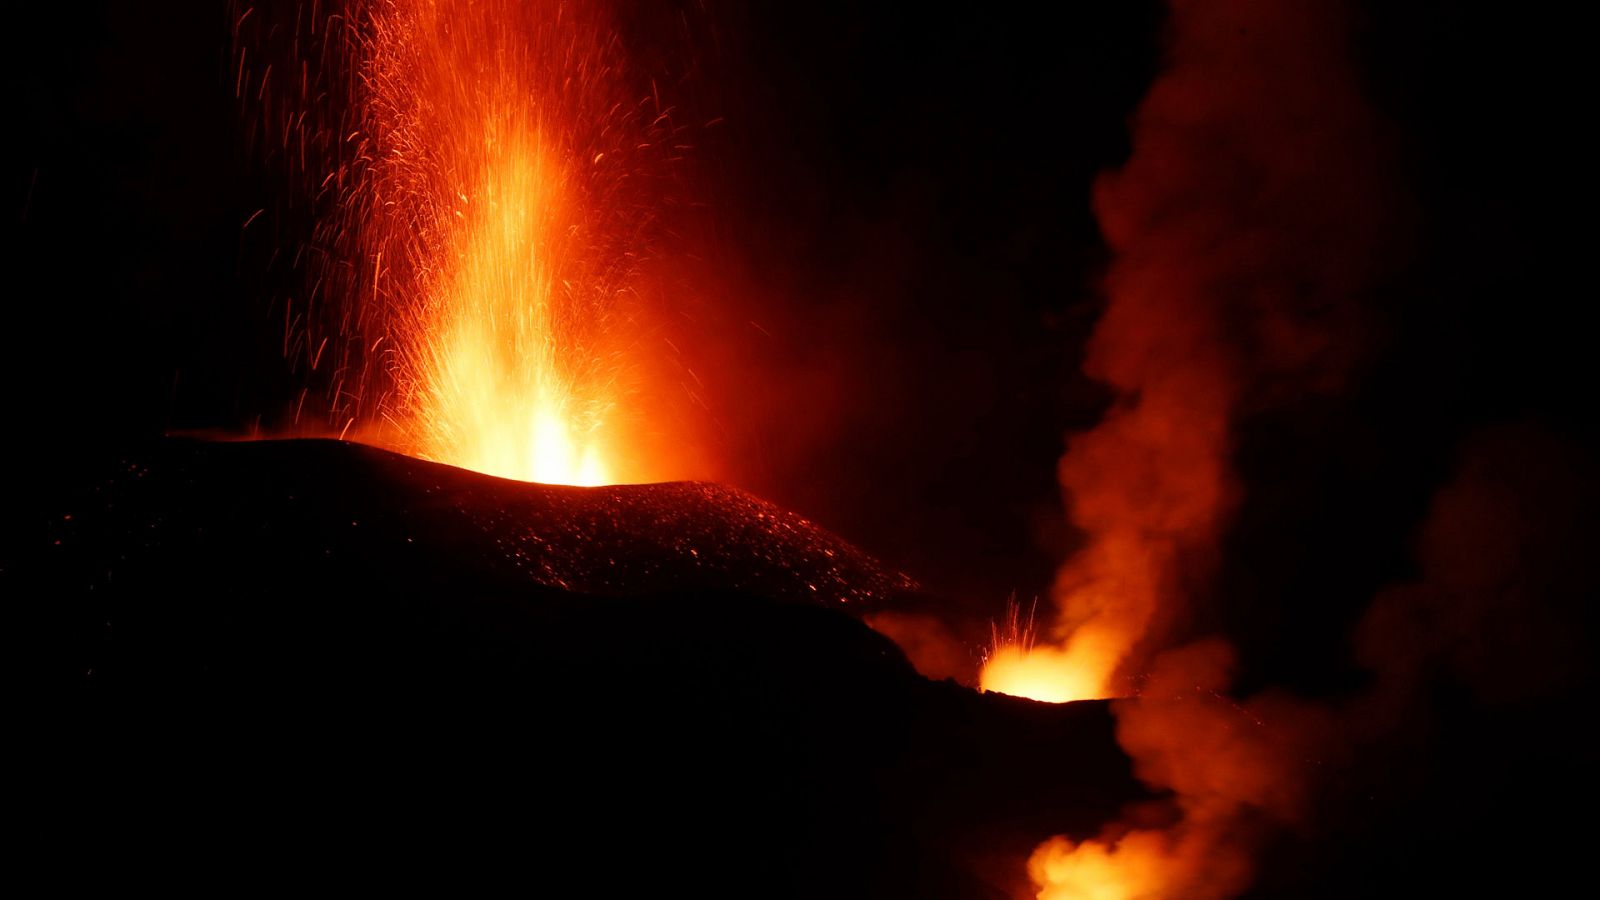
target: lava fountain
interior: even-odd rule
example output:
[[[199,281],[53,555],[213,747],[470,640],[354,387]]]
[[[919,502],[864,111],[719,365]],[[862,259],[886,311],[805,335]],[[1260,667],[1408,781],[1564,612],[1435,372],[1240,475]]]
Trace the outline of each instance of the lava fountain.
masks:
[[[307,184],[319,208],[313,250],[325,250],[326,263],[312,263],[312,289],[304,329],[335,307],[336,358],[328,365],[315,335],[299,338],[312,368],[327,372],[329,416],[340,434],[419,457],[518,480],[588,485],[661,476],[659,461],[630,458],[640,424],[640,340],[648,332],[639,283],[659,200],[648,192],[670,124],[654,91],[631,88],[624,53],[600,3],[503,0],[352,0],[341,9],[298,16],[294,40],[301,84],[289,88],[278,128],[285,134],[321,130],[327,170],[319,185],[312,165]],[[314,34],[322,50],[310,55],[304,48]],[[316,95],[321,78],[333,99]],[[272,70],[259,75],[265,93]]]

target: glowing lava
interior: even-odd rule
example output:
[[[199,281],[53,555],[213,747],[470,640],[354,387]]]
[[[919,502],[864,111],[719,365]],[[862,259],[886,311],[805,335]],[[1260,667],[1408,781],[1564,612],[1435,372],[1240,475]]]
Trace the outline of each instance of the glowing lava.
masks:
[[[1077,844],[1063,837],[1055,837],[1038,847],[1029,859],[1028,868],[1030,876],[1039,887],[1038,900],[1124,900],[1128,898],[1161,897],[1167,884],[1161,835],[1150,832],[1133,832],[1115,845],[1092,840]]]
[[[606,423],[615,402],[602,359],[591,358],[578,333],[584,323],[562,321],[570,287],[556,283],[564,247],[559,165],[527,135],[515,135],[501,146],[486,142],[485,152],[497,158],[484,162],[464,201],[441,235],[452,265],[430,284],[430,305],[419,322],[409,363],[419,379],[411,413],[421,425],[417,454],[499,476],[542,482],[594,485],[608,482]]]
[[[625,304],[644,215],[625,195],[627,145],[640,143],[627,112],[615,42],[593,12],[572,4],[479,0],[408,0],[372,6],[363,52],[359,107],[366,121],[374,170],[354,223],[374,264],[374,302],[386,304],[394,350],[398,444],[416,455],[515,479],[591,485],[611,481],[617,439],[614,423],[626,373],[619,346],[627,340]]]
[[[983,690],[1054,703],[1091,699],[1102,699],[1109,696],[1106,680],[1100,668],[1075,657],[1070,651],[1044,646],[1025,650],[1014,645],[995,649],[981,671],[981,686]]]
[[[409,454],[514,479],[587,485],[684,475],[656,456],[678,436],[667,424],[643,421],[642,410],[654,405],[643,350],[660,320],[645,302],[644,261],[652,257],[663,172],[673,125],[650,81],[632,74],[604,0],[346,0],[297,8],[293,21],[257,26],[248,8],[236,18],[239,93],[261,117],[251,131],[268,156],[298,179],[316,222],[313,238],[293,256],[308,275],[306,292],[286,299],[283,355],[309,378],[293,414],[325,412],[338,434]]]
[[[1035,628],[1036,605],[1031,607],[1025,620],[1014,597],[1008,604],[1005,622],[994,626],[991,644],[980,673],[981,690],[1054,703],[1113,697],[1112,676],[1121,658],[1122,644],[1116,635],[1088,626],[1079,629],[1065,645],[1037,644]]]

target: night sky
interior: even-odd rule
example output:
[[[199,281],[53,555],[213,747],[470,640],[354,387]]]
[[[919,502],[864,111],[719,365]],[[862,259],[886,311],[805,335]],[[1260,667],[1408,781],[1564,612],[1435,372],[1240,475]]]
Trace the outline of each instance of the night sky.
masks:
[[[908,12],[900,4],[635,5],[623,11],[624,37],[642,72],[658,73],[690,145],[681,191],[695,259],[682,261],[681,327],[720,431],[709,439],[717,475],[811,517],[917,577],[954,609],[978,618],[997,614],[1008,594],[1044,595],[1055,567],[1074,545],[1054,474],[1065,434],[1094,424],[1109,394],[1078,371],[1083,345],[1103,302],[1098,280],[1107,260],[1088,201],[1095,174],[1127,158],[1127,119],[1159,67],[1163,12],[1153,3],[1075,4],[1047,15],[981,6]],[[1357,69],[1395,155],[1400,187],[1393,262],[1368,299],[1377,319],[1359,375],[1343,394],[1252,411],[1239,423],[1235,464],[1249,490],[1228,537],[1213,599],[1196,610],[1193,631],[1232,634],[1255,681],[1321,689],[1341,685],[1348,629],[1379,586],[1414,574],[1412,547],[1430,498],[1452,472],[1463,437],[1489,425],[1522,423],[1580,449],[1594,433],[1585,381],[1588,336],[1575,319],[1582,297],[1578,180],[1578,57],[1565,49],[1572,26],[1546,14],[1479,11],[1445,3],[1367,4],[1355,8]],[[7,190],[13,348],[6,354],[10,453],[46,486],[130,442],[181,429],[271,433],[286,420],[299,386],[280,358],[276,300],[292,278],[272,257],[306,223],[284,214],[269,231],[240,229],[257,209],[279,210],[284,186],[245,138],[233,89],[226,4],[173,9],[104,2],[31,8],[12,23]]]

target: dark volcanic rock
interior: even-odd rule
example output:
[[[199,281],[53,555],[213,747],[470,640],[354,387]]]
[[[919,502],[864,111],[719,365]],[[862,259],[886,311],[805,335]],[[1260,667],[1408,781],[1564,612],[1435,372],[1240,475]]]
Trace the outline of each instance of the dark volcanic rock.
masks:
[[[59,504],[40,540],[0,572],[0,587],[35,649],[48,720],[26,730],[47,745],[26,779],[34,798],[31,852],[71,878],[122,879],[137,870],[196,885],[272,882],[407,886],[438,877],[455,888],[481,878],[558,896],[993,897],[1013,887],[1028,849],[1050,833],[1091,834],[1138,791],[1103,704],[1040,705],[919,678],[893,644],[843,612],[910,586],[837,538],[736,490],[702,484],[578,490],[520,485],[327,441],[228,445],[170,442],[127,457],[114,473]]]
[[[689,482],[585,488],[512,482],[352,443],[314,440],[221,443],[175,440],[124,460],[116,472],[59,512],[55,537],[70,545],[88,520],[115,521],[129,540],[110,550],[109,577],[143,548],[204,547],[207,553],[240,541],[286,552],[367,558],[378,582],[393,580],[382,569],[470,568],[566,591],[613,596],[637,596],[671,590],[747,591],[777,600],[810,602],[869,610],[917,588],[907,576],[891,571],[830,532],[736,488],[711,483]]]

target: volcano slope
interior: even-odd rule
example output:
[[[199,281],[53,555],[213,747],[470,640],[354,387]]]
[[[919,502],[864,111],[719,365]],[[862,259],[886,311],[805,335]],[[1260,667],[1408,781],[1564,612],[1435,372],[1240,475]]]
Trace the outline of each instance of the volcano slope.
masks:
[[[67,883],[149,877],[173,885],[507,883],[541,893],[630,894],[661,889],[694,896],[996,898],[1018,889],[1026,853],[1048,834],[1092,835],[1142,792],[1116,744],[1105,704],[1042,705],[921,678],[894,645],[851,614],[916,606],[916,585],[825,530],[731,487],[686,483],[583,489],[513,483],[332,440],[220,443],[170,439],[116,453],[19,524],[0,578],[27,653],[42,720],[25,731],[37,752],[24,767],[29,856]]]

